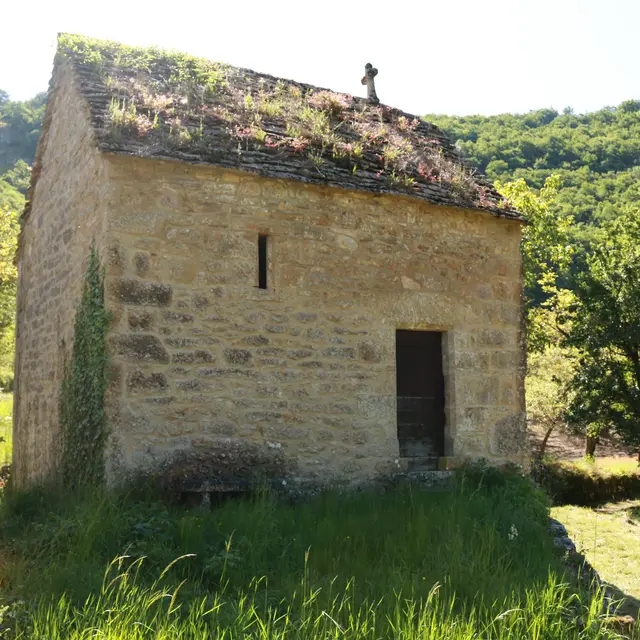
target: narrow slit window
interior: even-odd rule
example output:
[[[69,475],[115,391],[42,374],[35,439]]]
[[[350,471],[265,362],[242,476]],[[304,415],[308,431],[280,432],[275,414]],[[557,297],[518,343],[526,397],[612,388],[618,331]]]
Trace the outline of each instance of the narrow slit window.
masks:
[[[268,284],[267,278],[268,270],[268,236],[266,235],[260,234],[258,238],[258,289],[268,289]]]

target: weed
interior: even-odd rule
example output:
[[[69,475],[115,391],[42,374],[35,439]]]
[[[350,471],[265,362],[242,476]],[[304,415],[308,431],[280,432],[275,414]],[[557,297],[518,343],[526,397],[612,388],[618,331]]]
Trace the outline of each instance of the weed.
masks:
[[[352,171],[356,157],[360,166],[385,176],[390,187],[414,193],[421,183],[439,183],[459,202],[492,208],[496,204],[487,195],[487,189],[476,184],[472,171],[461,165],[457,159],[443,153],[441,140],[429,138],[422,122],[388,107],[364,104],[347,95],[324,90],[307,89],[282,81],[272,84],[262,77],[252,86],[242,71],[174,52],[123,46],[115,43],[62,35],[59,49],[84,63],[97,66],[114,97],[109,110],[111,139],[123,143],[132,132],[137,138],[150,137],[152,142],[172,148],[208,149],[202,135],[194,135],[192,123],[197,116],[205,120],[205,129],[215,130],[221,119],[232,126],[222,128],[229,136],[229,148],[235,148],[240,140],[241,148],[268,147],[282,152],[306,155],[319,172],[321,165],[320,158],[334,160],[336,166]],[[269,126],[264,127],[263,118],[269,120]]]

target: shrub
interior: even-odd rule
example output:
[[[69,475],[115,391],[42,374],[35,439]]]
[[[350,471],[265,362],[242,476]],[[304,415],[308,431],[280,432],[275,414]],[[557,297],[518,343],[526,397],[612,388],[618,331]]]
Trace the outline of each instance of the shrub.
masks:
[[[552,461],[543,460],[535,463],[532,469],[532,476],[548,493],[555,505],[567,504],[586,506],[612,501],[640,497],[640,468],[633,463],[606,468],[603,464],[584,462]]]

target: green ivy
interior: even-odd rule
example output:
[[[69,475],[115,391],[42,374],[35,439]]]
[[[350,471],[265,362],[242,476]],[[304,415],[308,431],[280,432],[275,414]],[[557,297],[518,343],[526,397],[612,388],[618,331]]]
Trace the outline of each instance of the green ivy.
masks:
[[[104,448],[107,436],[105,413],[106,370],[107,360],[105,338],[109,319],[104,307],[104,272],[97,249],[91,244],[88,268],[86,274],[81,302],[76,313],[71,361],[65,365],[65,373],[62,383],[60,401],[60,419],[62,434],[62,477],[65,486],[72,488],[100,484],[104,477]]]

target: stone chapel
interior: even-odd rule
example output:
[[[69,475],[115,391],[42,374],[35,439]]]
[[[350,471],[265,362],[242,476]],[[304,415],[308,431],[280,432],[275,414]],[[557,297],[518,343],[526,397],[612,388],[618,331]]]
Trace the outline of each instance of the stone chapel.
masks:
[[[417,117],[378,102],[373,85],[374,68],[367,64],[368,97],[351,96],[182,54],[60,34],[17,257],[19,272],[13,474],[19,487],[52,480],[59,472],[59,394],[92,241],[98,249],[105,267],[105,305],[111,316],[107,338],[109,382],[105,403],[109,436],[105,454],[107,481],[114,483],[131,471],[152,470],[178,454],[212,451],[221,456],[279,457],[282,475],[303,480],[361,482],[389,473],[449,468],[466,459],[524,461],[525,439],[521,237],[523,219],[482,175],[471,169],[441,130]]]

